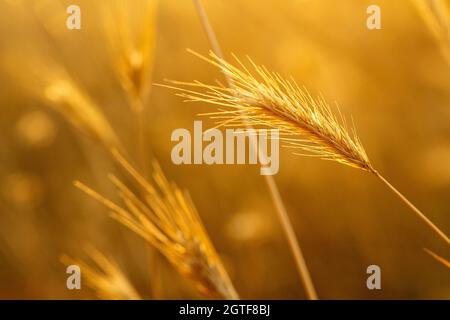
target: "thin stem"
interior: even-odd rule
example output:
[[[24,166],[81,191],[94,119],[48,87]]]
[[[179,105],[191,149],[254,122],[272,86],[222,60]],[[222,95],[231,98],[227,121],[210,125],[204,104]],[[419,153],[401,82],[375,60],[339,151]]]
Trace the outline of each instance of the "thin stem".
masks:
[[[318,297],[302,251],[294,231],[293,226],[283,202],[276,183],[272,176],[265,175],[265,181],[269,188],[271,196],[276,208],[277,213],[283,228],[296,264],[297,269],[309,300],[318,300]]]
[[[438,255],[430,250],[426,248],[422,249],[437,261],[441,263],[449,268],[450,268],[450,262],[448,261],[444,258]]]
[[[193,0],[198,14],[204,29],[206,33],[212,49],[216,55],[222,59],[223,59],[224,56],[214,31],[210,23],[207,15],[205,10],[200,1],[201,0]],[[232,81],[229,76],[225,75],[226,79],[230,86],[232,85]]]
[[[306,294],[309,300],[317,300],[318,298],[307,266],[300,246],[297,239],[290,219],[273,176],[267,175],[265,176],[265,181],[269,189],[272,200],[274,203],[277,215],[280,221],[291,251],[294,257],[298,273],[305,288]],[[209,20],[200,0],[193,0],[197,11],[212,48],[214,52],[219,58],[223,59],[224,57],[216,36],[209,22]],[[230,87],[234,87],[234,82],[228,75],[224,73],[227,82]],[[267,163],[263,158],[261,163]],[[246,127],[251,128],[251,125]]]
[[[375,172],[376,176],[398,196],[416,215],[429,227],[442,239],[446,242],[447,245],[450,245],[450,241],[448,237],[432,222],[417,208],[402,194],[392,185],[382,176],[377,172]]]
[[[146,146],[145,122],[144,115],[145,109],[135,112],[137,131],[137,155],[138,161],[144,176],[147,177],[148,173],[147,167]]]
[[[230,300],[240,300],[239,294],[237,292],[227,272],[222,264],[219,264],[219,270],[221,274],[221,276],[224,282],[225,288],[224,287],[225,292],[223,294],[225,299]]]

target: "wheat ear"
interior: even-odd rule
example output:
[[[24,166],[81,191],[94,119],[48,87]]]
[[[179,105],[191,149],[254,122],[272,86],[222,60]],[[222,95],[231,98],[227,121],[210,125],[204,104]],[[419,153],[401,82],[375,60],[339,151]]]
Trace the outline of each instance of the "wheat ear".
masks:
[[[276,183],[273,177],[266,175],[264,178],[275,206],[276,213],[280,221],[296,264],[297,270],[303,283],[308,299],[317,301],[318,297],[303,254],[290,219],[282,199]],[[213,50],[217,56],[223,58],[223,54],[214,31],[210,23],[205,10],[200,1],[201,0],[193,0],[195,7]],[[230,88],[234,88],[234,79],[224,72],[225,77]],[[250,123],[246,127],[251,128]],[[256,148],[256,146],[252,144],[252,148]]]
[[[211,52],[210,59],[194,53],[201,58],[216,66],[233,80],[234,87],[228,88],[221,86],[205,84],[198,82],[191,83],[171,82],[179,86],[172,87],[182,91],[179,95],[190,101],[201,101],[221,106],[222,110],[205,114],[217,120],[219,126],[243,127],[248,125],[280,129],[280,138],[287,147],[303,151],[294,153],[316,157],[337,162],[372,173],[378,178],[428,226],[448,245],[450,245],[448,237],[402,194],[385,179],[371,164],[353,125],[350,130],[338,108],[341,120],[334,115],[330,107],[322,97],[313,98],[307,90],[298,86],[293,80],[285,80],[278,74],[270,72],[264,67],[256,65],[253,61],[249,59],[255,71],[255,75],[236,57],[238,67],[231,64]],[[179,88],[184,85],[194,89]]]
[[[179,189],[175,184],[168,181],[155,161],[154,166],[152,183],[148,181],[127,162],[117,150],[112,150],[112,153],[119,164],[133,180],[141,195],[135,194],[130,188],[115,176],[110,175],[110,179],[117,191],[118,196],[122,199],[124,206],[119,206],[80,182],[76,181],[74,185],[107,207],[111,212],[111,217],[138,234],[163,254],[179,273],[191,280],[198,290],[205,295],[213,298],[240,299],[215,249],[210,240],[192,201],[188,194]]]

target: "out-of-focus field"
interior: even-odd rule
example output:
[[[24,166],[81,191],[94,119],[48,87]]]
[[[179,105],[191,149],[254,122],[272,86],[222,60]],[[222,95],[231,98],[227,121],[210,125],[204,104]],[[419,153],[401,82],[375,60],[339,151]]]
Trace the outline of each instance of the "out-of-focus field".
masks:
[[[148,247],[142,239],[107,216],[109,211],[73,187],[73,180],[79,179],[113,199],[117,199],[106,175],[117,170],[107,151],[39,97],[47,79],[53,77],[62,69],[99,105],[133,162],[137,163],[138,146],[136,122],[123,89],[116,76],[107,38],[117,36],[112,30],[105,32],[100,13],[108,7],[109,1],[9,0],[0,2],[0,298],[60,299],[95,298],[94,292],[85,286],[79,291],[67,291],[65,267],[60,261],[61,254],[84,258],[83,246],[89,243],[116,260],[144,298],[199,298],[198,294],[161,256]],[[319,0],[210,0],[203,1],[226,57],[248,55],[256,62],[287,77],[291,76],[315,94],[321,93],[330,102],[337,101],[343,114],[353,118],[359,135],[374,166],[420,208],[446,233],[450,232],[450,69],[436,41],[411,1]],[[427,248],[449,259],[449,249],[376,179],[367,173],[331,162],[292,155],[289,150],[281,149],[280,172],[275,177],[292,220],[320,299],[450,299],[450,270],[425,253],[422,248]],[[257,166],[175,165],[171,163],[171,132],[177,128],[192,128],[198,114],[216,108],[202,104],[184,103],[170,90],[152,86],[145,113],[146,159],[158,159],[167,176],[189,191],[215,246],[220,254],[237,290],[244,299],[304,299],[305,295],[263,179]],[[212,81],[224,81],[219,71],[185,51],[187,47],[206,55],[210,47],[191,1],[165,0],[158,4],[152,82],[161,83],[166,79]],[[65,8],[74,1],[82,8],[82,30],[70,31],[65,28]],[[375,2],[382,8],[382,30],[368,30],[366,26],[366,7]],[[368,290],[366,268],[372,264],[380,265],[382,272],[382,290]]]

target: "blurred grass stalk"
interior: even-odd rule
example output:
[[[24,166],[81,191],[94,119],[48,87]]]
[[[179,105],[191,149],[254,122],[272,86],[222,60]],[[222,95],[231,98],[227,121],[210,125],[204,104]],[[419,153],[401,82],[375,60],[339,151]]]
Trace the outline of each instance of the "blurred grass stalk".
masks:
[[[446,61],[450,65],[450,0],[413,0],[421,16],[429,29],[437,41],[439,46]]]
[[[78,87],[69,77],[59,77],[45,87],[42,98],[52,107],[63,115],[71,124],[82,132],[91,137],[96,141],[100,142],[108,149],[122,147],[114,130],[100,109],[83,90]]]
[[[148,168],[146,133],[146,119],[147,105],[150,93],[154,59],[154,52],[156,33],[156,17],[158,0],[135,0],[131,2],[127,0],[114,0],[110,10],[104,9],[104,27],[109,43],[114,70],[121,85],[126,95],[131,109],[135,117],[137,133],[137,156],[139,164],[145,175]]]
[[[428,249],[424,248],[424,251],[427,253],[437,261],[439,262],[445,266],[449,268],[450,268],[450,261],[449,261],[442,257],[438,255],[432,251]]]
[[[297,269],[304,286],[308,299],[317,301],[318,297],[309,271],[302,251],[296,236],[293,226],[286,209],[273,176],[265,175],[264,177],[266,184],[269,189],[272,200],[274,204],[277,215],[280,221],[291,251],[294,257]],[[214,31],[210,23],[205,10],[200,0],[193,0],[195,7],[213,50],[217,56],[223,59],[223,54]],[[230,88],[234,88],[234,82],[225,72],[224,75]],[[261,163],[268,163],[263,158]],[[254,143],[251,148],[257,148]],[[248,129],[252,127],[247,124]]]

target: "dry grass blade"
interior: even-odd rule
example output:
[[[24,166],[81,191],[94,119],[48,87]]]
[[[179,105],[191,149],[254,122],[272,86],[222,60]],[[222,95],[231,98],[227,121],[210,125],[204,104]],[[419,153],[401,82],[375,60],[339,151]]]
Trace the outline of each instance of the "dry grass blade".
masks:
[[[448,64],[450,64],[450,2],[447,0],[413,0],[418,10],[427,26],[440,45],[442,52]]]
[[[450,261],[449,261],[433,252],[425,248],[424,251],[426,252],[432,257],[436,260],[441,263],[445,266],[449,268],[450,268]]]
[[[80,267],[82,275],[82,279],[85,280],[88,286],[95,291],[97,296],[101,299],[110,300],[140,300],[141,298],[135,289],[131,284],[115,262],[109,259],[93,247],[86,248],[86,252],[91,260],[95,263],[95,267],[79,259],[73,259],[65,255],[64,254],[61,258],[62,263],[66,265],[76,265]]]
[[[174,184],[168,181],[158,165],[154,162],[153,183],[147,182],[117,151],[113,151],[115,158],[134,180],[143,196],[138,196],[127,186],[116,177],[111,175],[110,178],[124,204],[124,208],[118,205],[100,195],[80,182],[74,184],[86,193],[99,201],[111,210],[112,217],[142,237],[161,252],[173,265],[180,273],[190,279],[200,291],[207,296],[215,298],[238,299],[238,296],[205,230],[198,214],[188,194],[182,191]]]
[[[153,66],[154,51],[156,32],[156,12],[157,0],[137,0],[133,1],[121,0],[113,0],[110,6],[105,6],[102,4],[100,8],[103,12],[104,22],[104,26],[108,39],[116,73],[122,86],[127,94],[133,111],[138,112],[143,110],[151,85],[151,77]]]
[[[314,98],[306,90],[301,88],[292,80],[286,80],[276,73],[270,72],[264,67],[256,65],[250,58],[249,60],[254,70],[253,74],[236,56],[237,66],[231,64],[211,52],[208,58],[191,51],[195,55],[219,68],[222,72],[232,79],[234,85],[230,88],[219,85],[211,85],[198,82],[191,83],[171,81],[172,86],[167,86],[181,92],[177,94],[189,101],[198,101],[220,106],[220,111],[203,114],[218,121],[218,126],[235,127],[266,127],[280,130],[280,138],[286,146],[302,152],[293,152],[297,154],[306,155],[334,161],[369,172],[375,175],[429,227],[450,246],[450,241],[447,236],[372,166],[354,128],[349,129],[344,118],[339,111],[340,121],[333,113],[331,109],[322,97]]]

